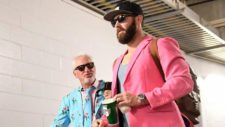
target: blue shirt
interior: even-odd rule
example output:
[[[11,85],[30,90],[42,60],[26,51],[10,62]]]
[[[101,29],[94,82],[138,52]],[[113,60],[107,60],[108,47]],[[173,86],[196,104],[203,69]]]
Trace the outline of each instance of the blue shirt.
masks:
[[[123,85],[126,71],[128,64],[120,64],[120,66],[118,72],[118,77],[119,85],[120,89],[119,87],[120,91],[119,90],[120,93],[124,92],[124,88]],[[123,127],[129,127],[128,120],[128,116],[125,114],[123,114],[122,118],[123,116]]]

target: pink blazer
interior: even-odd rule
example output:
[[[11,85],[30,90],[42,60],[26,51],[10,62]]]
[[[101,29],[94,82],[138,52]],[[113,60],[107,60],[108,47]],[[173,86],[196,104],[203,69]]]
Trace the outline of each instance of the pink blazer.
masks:
[[[164,82],[157,67],[154,62],[150,53],[150,47],[152,36],[147,35],[143,40],[138,46],[129,63],[126,71],[124,83],[123,85],[126,92],[129,92],[137,95],[141,93],[145,94],[151,106],[146,106],[133,108],[128,114],[128,120],[131,127],[185,127],[184,123],[181,117],[181,114],[174,100],[190,92],[193,88],[193,82],[190,75],[189,70],[189,66],[186,62],[181,53],[177,41],[172,38],[167,37],[158,39],[157,43],[160,60],[165,76],[166,82]],[[119,57],[116,61],[113,71],[112,91],[113,97],[117,92],[117,88],[116,88],[118,69],[126,52]]]

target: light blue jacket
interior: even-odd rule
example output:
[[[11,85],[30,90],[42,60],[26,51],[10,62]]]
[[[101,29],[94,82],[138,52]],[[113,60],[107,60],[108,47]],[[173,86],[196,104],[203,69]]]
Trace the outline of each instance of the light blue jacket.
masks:
[[[71,122],[72,127],[91,127],[91,125],[88,125],[86,122],[84,125],[84,117],[82,103],[81,87],[78,87],[70,93],[68,95],[64,96],[59,109],[58,113],[50,127],[68,127]],[[103,113],[102,104],[101,104],[104,99],[103,93],[104,91],[105,82],[101,80],[100,79],[99,84],[96,92],[95,99],[95,113],[94,115],[96,119],[98,119],[102,117]]]

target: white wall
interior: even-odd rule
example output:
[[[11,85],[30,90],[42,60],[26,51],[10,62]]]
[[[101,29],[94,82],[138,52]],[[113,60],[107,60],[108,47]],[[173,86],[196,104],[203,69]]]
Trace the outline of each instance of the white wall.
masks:
[[[75,80],[72,74],[72,70],[71,61],[75,54],[82,52],[91,54],[96,61],[97,71],[97,77],[100,79],[111,80],[111,65],[116,56],[118,56],[122,51],[122,47],[114,43],[115,39],[111,41],[107,38],[110,38],[113,31],[109,25],[99,15],[91,13],[81,7],[74,7],[60,0],[0,0],[0,127],[48,127],[58,109],[61,98],[74,88],[74,87],[79,85],[77,80]]]
[[[225,114],[225,102],[223,98],[225,95],[224,88],[225,90],[225,69],[224,65],[217,64],[205,61],[188,56],[187,55],[187,59],[198,76],[198,84],[200,89],[201,101],[201,122],[199,126],[196,127],[224,127],[225,125],[225,120],[224,122]]]
[[[73,78],[72,71],[71,60],[76,53],[84,52],[92,55],[96,62],[97,70],[97,77],[100,79],[111,80],[111,70],[113,60],[122,53],[125,48],[124,46],[117,44],[114,32],[109,23],[105,22],[100,15],[94,13],[76,4],[71,5],[60,0],[0,0],[0,127],[48,127],[57,111],[61,98],[74,88],[79,85],[78,81]],[[199,76],[206,77],[208,74],[215,73],[225,76],[225,67],[193,58],[186,57]],[[202,109],[207,109],[206,113],[212,113],[214,110],[214,105],[208,102],[207,98],[211,96],[210,91],[205,90]],[[203,120],[207,125],[207,120],[211,123],[206,127],[220,127],[220,124],[209,121],[217,119],[212,119],[209,115],[203,114]]]

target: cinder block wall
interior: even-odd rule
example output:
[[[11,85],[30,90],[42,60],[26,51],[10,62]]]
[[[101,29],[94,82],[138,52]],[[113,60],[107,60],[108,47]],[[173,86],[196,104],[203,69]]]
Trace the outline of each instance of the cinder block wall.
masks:
[[[95,61],[97,69],[97,79],[111,80],[112,74],[111,72],[113,60],[123,52],[125,47],[116,43],[115,33],[109,23],[105,22],[101,16],[86,9],[78,5],[64,2],[64,0],[0,0],[0,127],[49,127],[57,111],[61,98],[80,83],[73,77],[72,72],[71,61],[74,55],[81,52],[87,53],[92,55]],[[200,88],[204,88],[201,93],[202,101],[202,115],[204,123],[197,127],[222,127],[225,123],[222,121],[224,117],[222,108],[225,104],[223,103],[216,104],[211,103],[210,99],[224,96],[224,92],[217,92],[220,94],[215,94],[218,90],[222,91],[223,85],[217,85],[217,87],[208,89],[204,87],[206,83],[203,83]],[[219,74],[225,77],[225,67],[220,65],[193,58],[188,55],[187,59],[195,71],[198,76],[203,78],[210,74]],[[217,118],[221,121],[216,123]]]
[[[86,53],[91,54],[96,62],[98,79],[111,80],[111,76],[112,62],[122,51],[118,44],[108,42],[108,38],[113,35],[109,33],[114,29],[106,29],[111,27],[109,24],[102,20],[102,16],[89,11],[75,4],[71,5],[60,0],[0,0],[0,127],[48,127],[57,111],[61,98],[74,88],[79,85],[79,82],[73,77],[72,72],[71,60],[76,53]],[[107,34],[109,37],[101,35],[102,32]],[[117,50],[119,52],[111,53]]]

